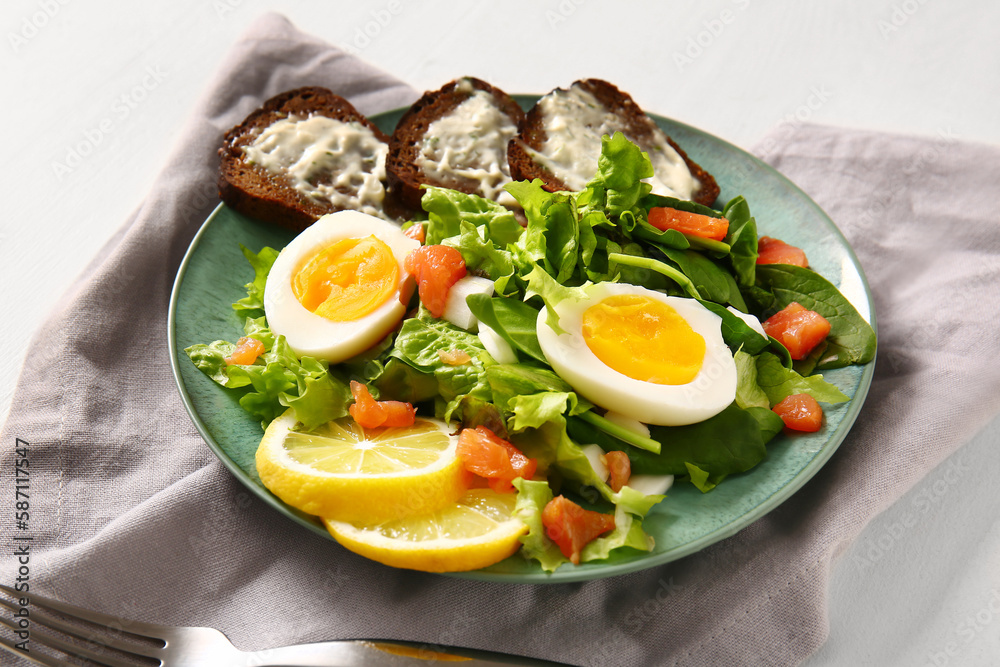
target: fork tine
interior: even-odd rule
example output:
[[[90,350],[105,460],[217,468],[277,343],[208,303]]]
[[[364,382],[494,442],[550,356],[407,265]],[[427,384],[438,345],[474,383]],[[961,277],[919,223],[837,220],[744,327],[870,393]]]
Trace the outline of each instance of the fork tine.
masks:
[[[86,628],[69,624],[42,610],[35,610],[31,618],[34,623],[45,627],[59,631],[82,640],[117,649],[127,653],[133,653],[157,659],[162,649],[157,647],[149,647],[133,642],[124,641],[113,635],[100,636],[87,632]],[[0,605],[16,612],[17,607],[0,596]],[[105,628],[110,632],[118,632],[118,628]]]
[[[15,655],[19,656],[29,661],[44,667],[76,667],[76,666],[57,658],[37,653],[27,653],[16,648],[13,642],[3,637],[0,637],[0,647]]]
[[[32,643],[49,648],[53,648],[67,654],[89,659],[94,662],[109,667],[134,667],[134,663],[125,662],[119,659],[82,646],[69,643],[50,633],[33,628],[32,633]],[[9,620],[0,617],[0,623],[9,627],[13,627]]]
[[[164,627],[158,625],[129,620],[98,612],[93,611],[44,597],[35,593],[26,592],[24,593],[18,592],[6,585],[0,584],[0,589],[15,597],[27,597],[33,605],[44,609],[57,611],[71,617],[82,619],[89,622],[116,630],[123,630],[128,633],[149,639],[166,642],[166,638],[162,636]]]

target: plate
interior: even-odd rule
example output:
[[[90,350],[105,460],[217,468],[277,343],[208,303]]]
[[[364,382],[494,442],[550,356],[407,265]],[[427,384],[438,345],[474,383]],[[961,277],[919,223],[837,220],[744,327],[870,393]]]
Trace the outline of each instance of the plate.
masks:
[[[861,409],[875,368],[873,362],[826,372],[823,376],[853,398],[847,403],[826,407],[826,427],[815,434],[778,435],[768,446],[767,458],[747,473],[733,476],[706,495],[689,484],[677,484],[643,522],[656,543],[651,553],[619,554],[603,562],[563,567],[549,574],[517,554],[489,568],[451,576],[510,583],[557,583],[588,580],[618,575],[660,565],[692,554],[741,530],[778,506],[815,475],[843,442]],[[221,388],[194,367],[183,350],[190,345],[221,339],[236,340],[244,330],[230,303],[245,295],[244,286],[254,275],[239,248],[240,243],[257,253],[264,246],[281,248],[295,236],[291,232],[248,218],[220,204],[194,237],[175,279],[168,316],[171,363],[180,395],[194,423],[214,453],[247,488],[286,517],[333,541],[318,520],[282,503],[263,486],[254,467],[255,452],[262,434],[261,427],[238,406],[239,391]],[[756,218],[760,233],[780,238],[807,251],[811,266],[838,287],[866,319],[875,327],[871,295],[861,267],[850,246],[827,215],[806,194],[778,172],[741,149],[697,129],[663,117],[652,118],[716,179],[721,187],[720,202],[744,194]],[[397,110],[372,117],[383,130],[390,133],[404,110]],[[537,96],[514,96],[523,107],[531,107]],[[331,542],[332,551],[342,548]]]

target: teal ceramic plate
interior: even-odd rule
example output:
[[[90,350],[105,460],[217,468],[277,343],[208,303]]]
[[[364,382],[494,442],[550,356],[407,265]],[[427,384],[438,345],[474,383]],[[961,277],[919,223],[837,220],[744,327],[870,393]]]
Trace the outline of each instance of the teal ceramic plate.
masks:
[[[487,569],[457,576],[500,582],[535,583],[580,581],[622,574],[655,566],[692,554],[739,531],[778,506],[802,486],[823,466],[848,434],[867,395],[874,368],[874,363],[827,372],[824,376],[853,399],[845,404],[826,406],[826,425],[818,434],[780,435],[769,444],[767,458],[750,472],[731,477],[707,495],[688,484],[677,484],[643,523],[656,542],[652,552],[617,556],[605,562],[563,567],[549,575],[517,554]],[[176,278],[169,311],[169,337],[173,371],[185,406],[211,449],[243,484],[282,514],[321,536],[330,537],[318,521],[284,504],[262,486],[253,460],[262,428],[237,405],[238,394],[218,386],[196,369],[183,351],[187,346],[219,339],[236,340],[243,331],[230,303],[245,295],[244,286],[254,275],[239,248],[240,243],[257,252],[264,246],[283,247],[294,235],[250,218],[221,205],[209,217],[192,242]],[[775,170],[739,148],[699,130],[665,118],[654,117],[664,130],[720,182],[720,202],[742,193],[748,201],[762,235],[776,236],[805,250],[813,268],[833,282],[874,326],[872,299],[862,270],[850,247],[828,216],[804,193]],[[383,130],[391,133],[402,110],[373,117]],[[537,98],[522,95],[517,100],[527,108]],[[342,548],[331,541],[332,552]]]

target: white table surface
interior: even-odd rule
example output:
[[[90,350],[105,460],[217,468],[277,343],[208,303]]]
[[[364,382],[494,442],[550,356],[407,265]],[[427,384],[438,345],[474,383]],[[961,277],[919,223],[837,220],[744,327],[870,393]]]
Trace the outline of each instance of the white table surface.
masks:
[[[345,48],[421,90],[433,89],[460,75],[473,74],[511,92],[544,92],[582,77],[601,77],[618,84],[648,110],[686,122],[749,149],[777,124],[805,121],[1000,144],[1000,38],[1000,2],[982,1],[883,0],[827,3],[751,0],[615,3],[577,0],[501,3],[461,3],[378,0],[328,2],[231,0],[130,3],[112,0],[6,0],[0,13],[4,42],[0,47],[0,86],[8,93],[0,109],[6,136],[1,180],[5,202],[0,220],[0,313],[0,414],[7,414],[15,381],[33,333],[47,313],[65,299],[68,286],[143,199],[181,127],[225,53],[248,24],[265,11],[281,12],[302,28]],[[1000,662],[1000,505],[995,490],[1000,424],[994,424],[875,520],[836,563],[830,591],[830,639],[808,665],[992,665]]]

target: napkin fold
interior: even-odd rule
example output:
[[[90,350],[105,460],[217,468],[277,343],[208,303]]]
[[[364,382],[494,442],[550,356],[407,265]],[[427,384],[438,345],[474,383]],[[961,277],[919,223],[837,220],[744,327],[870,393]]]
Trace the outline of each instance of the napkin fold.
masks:
[[[147,199],[79,278],[32,342],[2,435],[0,514],[6,541],[30,535],[30,589],[68,602],[139,620],[220,628],[242,649],[348,637],[392,638],[496,650],[583,665],[797,664],[827,637],[826,589],[836,558],[871,520],[1000,412],[1000,370],[992,363],[1000,293],[1000,231],[995,208],[985,195],[1000,181],[1000,149],[961,141],[949,128],[929,139],[799,124],[779,126],[755,151],[806,191],[829,213],[855,249],[871,283],[879,329],[879,357],[869,397],[849,437],[816,477],[778,509],[736,535],[681,561],[623,576],[585,583],[536,586],[488,583],[390,569],[356,556],[284,518],[246,491],[209,452],[180,402],[168,360],[166,314],[173,278],[191,238],[215,205],[216,151],[223,133],[271,95],[301,85],[327,85],[367,114],[402,106],[417,99],[415,90],[334,47],[300,32],[279,15],[265,15],[236,44],[197,108]],[[31,515],[24,528],[11,524],[17,438],[26,444],[31,471]],[[0,565],[0,582],[14,583],[21,565],[7,554]]]

